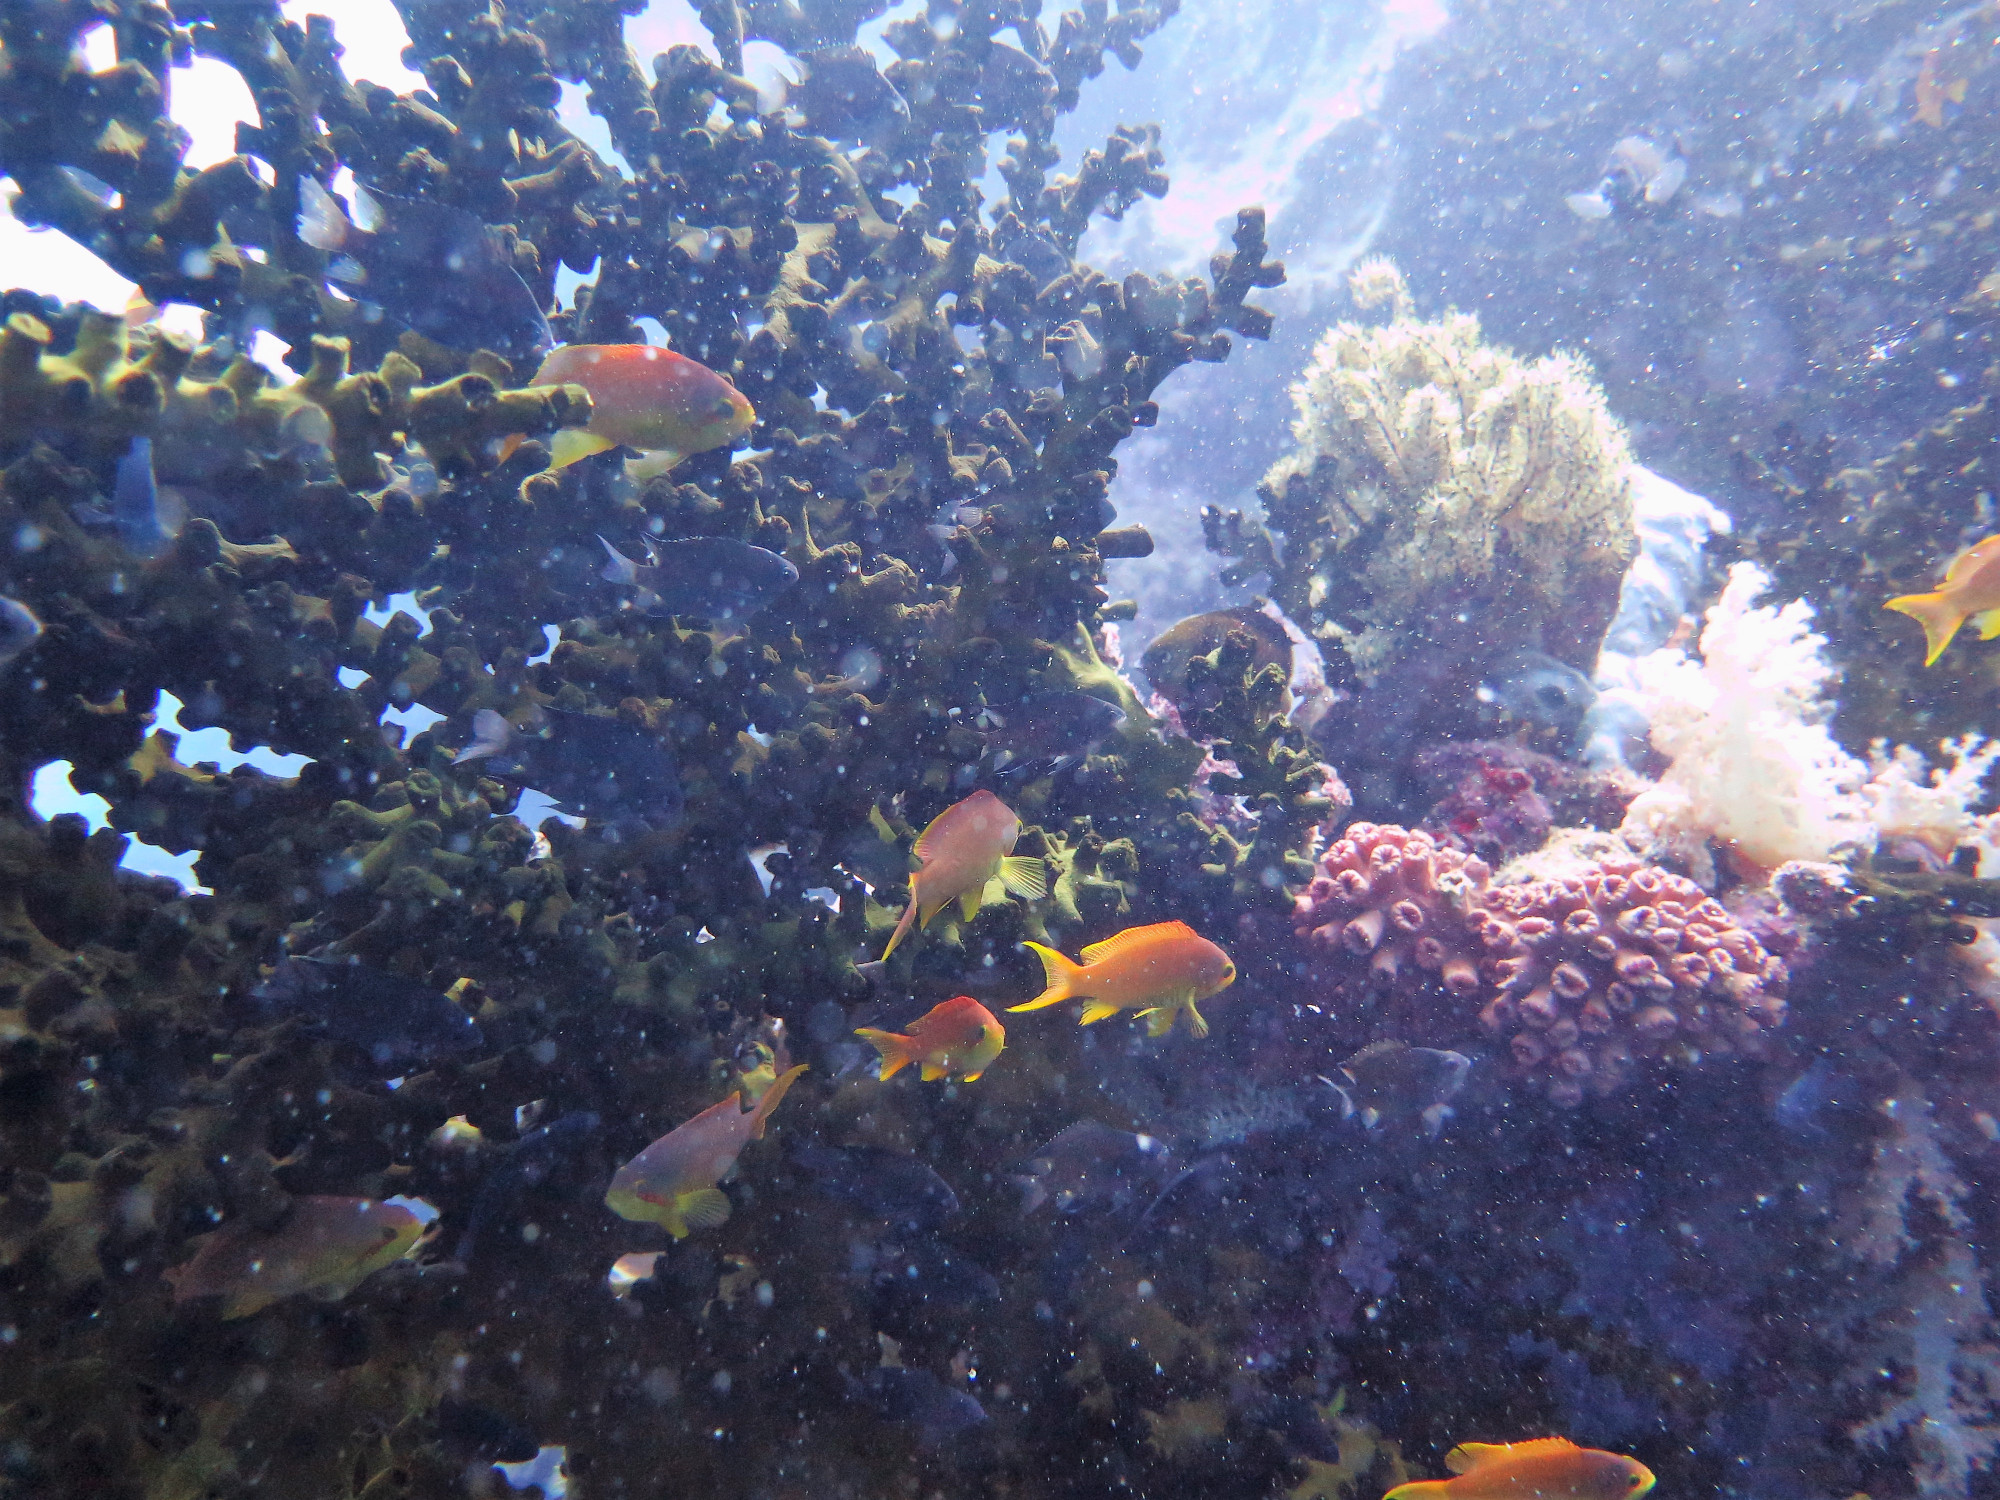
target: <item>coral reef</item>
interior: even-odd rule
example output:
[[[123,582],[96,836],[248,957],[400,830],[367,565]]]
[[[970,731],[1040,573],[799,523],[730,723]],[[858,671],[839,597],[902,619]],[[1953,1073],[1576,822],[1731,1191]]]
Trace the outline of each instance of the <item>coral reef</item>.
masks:
[[[0,9],[0,164],[17,208],[204,321],[201,337],[16,290],[0,306],[0,1344],[0,1495],[469,1497],[501,1492],[492,1464],[560,1456],[570,1494],[1365,1497],[1476,1434],[1556,1430],[1629,1448],[1673,1488],[1776,1499],[1967,1494],[1991,1461],[1991,1207],[1972,1189],[2000,1140],[1984,786],[1996,752],[1958,707],[1839,748],[1821,727],[1854,600],[1824,604],[1831,649],[1737,574],[1694,661],[1645,658],[1700,589],[1687,531],[1634,653],[1666,776],[1579,769],[1564,731],[1496,741],[1475,689],[1512,668],[1587,677],[1636,545],[1627,440],[1579,358],[1506,354],[1466,314],[1419,318],[1409,287],[1377,263],[1299,386],[1298,448],[1271,471],[1263,521],[1210,514],[1210,540],[1327,650],[1330,683],[1306,683],[1302,639],[1267,614],[1180,637],[1150,706],[1123,674],[1106,565],[1148,556],[1153,538],[1118,514],[1121,444],[1173,421],[1176,373],[1271,333],[1277,223],[1246,207],[1203,276],[1101,273],[1083,258],[1092,225],[1169,191],[1168,132],[1127,124],[1065,164],[1057,130],[1113,59],[1137,67],[1177,5],[701,0],[707,40],[640,62],[624,41],[629,4],[398,0],[421,89],[352,81],[332,22],[267,6],[97,1]],[[978,1077],[880,1079],[864,1037],[964,994],[996,1015],[1035,992],[1030,943],[1061,952],[1175,921],[1228,951],[1238,974],[1205,1039],[1021,1015]],[[532,380],[540,343],[641,343],[653,331],[737,392],[691,457],[551,461],[594,416],[588,389]],[[1002,799],[1046,888],[944,914],[885,958],[920,828],[982,794]],[[1869,536],[1901,583],[1977,519],[1978,407],[1842,490],[1883,497]],[[617,1166],[736,1093],[774,1100],[785,1106],[667,1229],[605,1207]],[[391,257],[362,280],[298,226],[352,179],[384,210],[388,249],[450,243],[492,312],[428,317]],[[193,54],[237,70],[256,103],[228,161],[194,170],[167,98]],[[722,561],[657,609],[604,571],[642,546]],[[1742,544],[1819,604],[1826,556],[1760,513]],[[1450,1046],[1450,1111],[1381,1060]],[[108,805],[103,829],[29,805],[62,776]],[[190,748],[199,730],[300,760],[283,776]],[[1082,722],[1002,767],[996,745],[1066,703]],[[192,862],[192,884],[126,869],[133,839]],[[604,123],[615,158],[563,125],[565,85]],[[1936,495],[1951,503],[1907,548],[1887,534]],[[798,66],[779,106],[760,71],[775,50]]]
[[[1499,991],[1481,1013],[1481,1023],[1496,1036],[1508,1036],[1513,1063],[1559,1104],[1578,1104],[1586,1091],[1612,1093],[1625,1082],[1636,1059],[1665,1057],[1691,1063],[1707,1054],[1761,1056],[1785,1016],[1786,967],[1695,883],[1635,860],[1604,863],[1583,878],[1495,887],[1480,904],[1487,972]]]
[[[1267,573],[1276,602],[1344,662],[1368,690],[1329,718],[1323,736],[1366,736],[1382,746],[1376,757],[1394,763],[1410,739],[1463,733],[1471,689],[1492,664],[1522,650],[1541,652],[1588,675],[1617,606],[1620,580],[1636,553],[1626,440],[1585,366],[1566,354],[1526,361],[1482,340],[1476,318],[1460,313],[1420,321],[1399,273],[1384,261],[1357,266],[1350,280],[1359,307],[1391,306],[1384,324],[1339,323],[1323,337],[1294,395],[1296,449],[1273,467],[1260,488],[1267,527],[1211,509],[1202,518],[1209,547],[1230,557],[1226,582]]]
[[[1371,992],[1393,998],[1386,1024],[1395,1037],[1438,1047],[1466,1043],[1481,1030],[1505,1043],[1513,1072],[1560,1106],[1574,1107],[1590,1092],[1609,1095],[1625,1085],[1639,1059],[1697,1062],[1706,1054],[1761,1056],[1785,1017],[1786,966],[1695,883],[1630,857],[1603,856],[1572,876],[1495,885],[1487,864],[1412,830],[1356,822],[1326,851],[1319,874],[1297,901],[1297,932],[1313,945],[1342,1005],[1366,1008]]]

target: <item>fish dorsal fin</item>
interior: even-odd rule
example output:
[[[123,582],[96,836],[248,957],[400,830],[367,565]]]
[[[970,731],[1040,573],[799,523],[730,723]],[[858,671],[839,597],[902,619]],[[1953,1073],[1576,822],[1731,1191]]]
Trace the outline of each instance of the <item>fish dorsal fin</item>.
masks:
[[[1130,928],[1083,949],[1080,956],[1084,964],[1090,964],[1130,946],[1137,944],[1181,937],[1193,938],[1198,935],[1183,922],[1177,920]]]
[[[1576,1451],[1576,1445],[1568,1439],[1557,1436],[1524,1441],[1508,1444],[1462,1443],[1445,1456],[1446,1467],[1454,1474],[1462,1474],[1503,1457],[1518,1459]]]
[[[1945,585],[1960,584],[1968,580],[1970,575],[1990,559],[1996,548],[1989,544],[1996,539],[1991,538],[1966,549],[1955,557],[1947,569],[1944,581]]]

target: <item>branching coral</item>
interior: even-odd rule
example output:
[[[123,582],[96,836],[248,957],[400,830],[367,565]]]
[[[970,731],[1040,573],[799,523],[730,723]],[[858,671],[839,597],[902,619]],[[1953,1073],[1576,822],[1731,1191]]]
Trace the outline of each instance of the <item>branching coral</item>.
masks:
[[[1939,1499],[1967,1495],[1974,1471],[1989,1469],[2000,1456],[2000,1329],[1994,1321],[1988,1272],[1975,1245],[1973,1221],[1967,1206],[1970,1188],[1944,1149],[1931,1103],[1918,1081],[1908,1078],[1882,1103],[1883,1132],[1844,1238],[1846,1249],[1885,1277],[1863,1315],[1870,1387],[1896,1376],[1878,1411],[1849,1429],[1855,1441],[1878,1447],[1903,1439],[1910,1444],[1918,1494]]]

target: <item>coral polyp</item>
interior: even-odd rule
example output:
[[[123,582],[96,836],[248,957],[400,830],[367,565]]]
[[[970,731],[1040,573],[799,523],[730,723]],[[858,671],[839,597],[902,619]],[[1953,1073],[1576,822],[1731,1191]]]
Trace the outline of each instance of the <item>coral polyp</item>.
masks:
[[[1706,1055],[1763,1057],[1774,1031],[1784,1023],[1786,966],[1733,920],[1728,910],[1692,881],[1634,860],[1606,860],[1581,877],[1495,887],[1480,902],[1483,970],[1496,991],[1478,1014],[1487,1033],[1504,1041],[1515,1068],[1558,1105],[1578,1105],[1587,1091],[1608,1095],[1628,1081],[1636,1061],[1651,1059],[1696,1063]]]

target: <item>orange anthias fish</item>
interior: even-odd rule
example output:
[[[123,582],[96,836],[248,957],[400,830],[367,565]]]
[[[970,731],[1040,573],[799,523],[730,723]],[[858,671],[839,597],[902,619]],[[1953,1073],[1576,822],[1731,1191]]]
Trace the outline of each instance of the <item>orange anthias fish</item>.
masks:
[[[560,429],[552,439],[552,468],[562,468],[584,457],[622,445],[644,450],[647,456],[630,470],[639,478],[666,472],[683,458],[730,444],[756,421],[753,405],[732,384],[706,366],[672,351],[639,344],[561,346],[544,359],[532,382],[537,385],[572,384],[583,386],[592,398],[592,418],[584,429]]]
[[[996,882],[1006,893],[1037,900],[1046,895],[1046,870],[1038,858],[1011,855],[1020,832],[1020,819],[991,792],[982,789],[941,812],[922,833],[912,848],[921,865],[910,877],[911,898],[882,956],[888,958],[915,923],[926,927],[943,907],[959,901],[962,919],[969,921],[988,899],[999,899],[989,888]]]
[[[1925,631],[1928,648],[1925,665],[1935,664],[1966,620],[1971,620],[1984,640],[2000,636],[2000,535],[1985,538],[1960,554],[1952,562],[1940,587],[1932,592],[1900,596],[1886,601],[1884,608],[1916,618]]]
[[[856,1033],[870,1042],[882,1054],[878,1076],[885,1080],[913,1061],[920,1065],[922,1080],[932,1081],[942,1077],[955,1077],[967,1083],[976,1080],[1004,1049],[1005,1029],[985,1006],[969,996],[959,996],[941,1003],[910,1025],[906,1035],[873,1028],[859,1028]]]
[[[293,1200],[288,1218],[275,1230],[261,1233],[239,1219],[205,1236],[192,1260],[164,1272],[176,1303],[209,1296],[224,1296],[222,1315],[226,1321],[246,1317],[297,1293],[311,1292],[326,1300],[338,1300],[373,1273],[407,1256],[422,1236],[425,1221],[405,1206],[362,1198],[308,1195]]]
[[[1195,1005],[1233,984],[1237,970],[1226,953],[1182,922],[1172,921],[1128,929],[1082,950],[1080,964],[1043,945],[1027,943],[1043,962],[1047,988],[1033,1000],[1009,1008],[1010,1013],[1040,1009],[1074,999],[1088,1000],[1079,1022],[1090,1025],[1124,1010],[1134,1010],[1147,1020],[1149,1035],[1164,1036],[1183,1012],[1195,1037],[1206,1037],[1209,1027]]]
[[[730,1199],[715,1185],[730,1171],[747,1142],[762,1138],[769,1116],[807,1064],[789,1067],[767,1088],[754,1110],[743,1111],[740,1091],[696,1115],[654,1142],[617,1170],[606,1194],[606,1204],[623,1219],[662,1224],[677,1239],[685,1238],[692,1228],[714,1228],[727,1220],[731,1211]]]
[[[1446,1454],[1445,1464],[1455,1477],[1445,1480],[1411,1481],[1389,1490],[1383,1500],[1635,1500],[1655,1486],[1655,1475],[1635,1459],[1601,1450],[1583,1448],[1560,1436],[1506,1444],[1463,1443]]]

